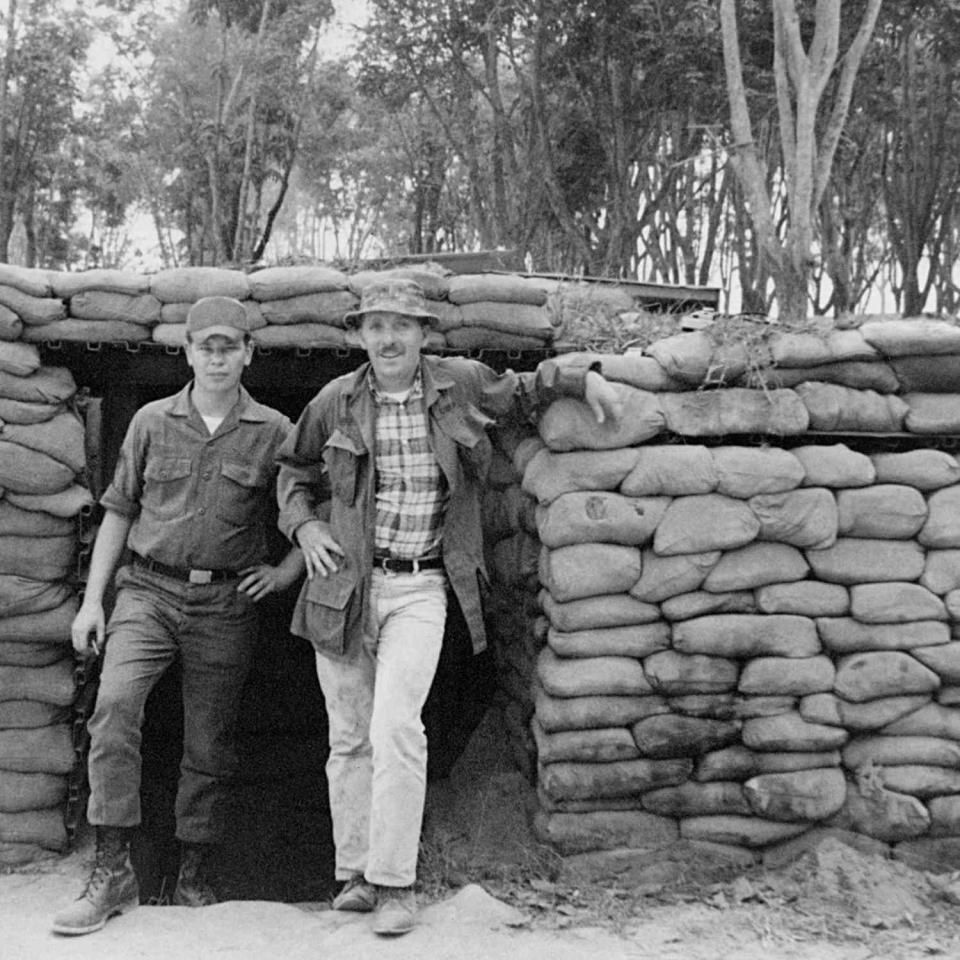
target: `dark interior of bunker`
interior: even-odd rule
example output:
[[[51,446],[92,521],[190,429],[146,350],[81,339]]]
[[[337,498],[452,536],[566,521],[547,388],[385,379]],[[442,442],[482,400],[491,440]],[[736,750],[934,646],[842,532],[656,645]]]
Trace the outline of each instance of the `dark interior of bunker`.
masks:
[[[298,584],[285,594],[266,599],[261,606],[260,644],[242,702],[239,735],[241,760],[231,841],[224,845],[217,869],[223,898],[262,899],[291,902],[324,900],[334,892],[333,853],[324,771],[327,737],[324,707],[314,669],[314,655],[309,643],[287,631]],[[89,483],[97,497],[109,482],[125,431],[134,412],[145,403],[177,391],[191,376],[181,349],[155,345],[71,344],[45,346],[44,364],[69,367],[81,389],[87,429]],[[182,715],[178,672],[175,664],[158,683],[147,703],[142,746],[142,827],[132,849],[143,902],[164,902],[176,882],[179,852],[174,835],[173,811],[181,746]],[[451,607],[440,665],[423,715],[429,743],[429,780],[445,777],[488,707],[495,687],[494,669],[487,653],[475,657],[455,603]],[[355,350],[258,350],[243,382],[255,398],[295,418],[324,382],[355,368],[363,356]],[[493,353],[482,358],[493,367],[523,369],[534,366],[539,359]],[[96,691],[96,671],[88,667],[79,723],[89,714]],[[75,791],[74,822],[83,823],[83,782]],[[97,509],[86,520],[90,542],[98,517]]]

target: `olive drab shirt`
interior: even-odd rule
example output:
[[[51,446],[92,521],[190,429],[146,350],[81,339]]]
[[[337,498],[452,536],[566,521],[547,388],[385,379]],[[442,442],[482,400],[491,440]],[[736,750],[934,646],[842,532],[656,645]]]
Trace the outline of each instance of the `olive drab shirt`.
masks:
[[[329,517],[330,532],[345,554],[337,572],[305,580],[294,613],[290,631],[309,640],[318,652],[334,656],[349,655],[366,632],[372,632],[368,603],[374,556],[375,498],[375,403],[369,388],[370,366],[367,362],[356,371],[329,382],[310,402],[280,450],[278,486],[281,531],[294,542],[297,528],[309,520]],[[445,572],[467,623],[476,653],[486,645],[481,598],[487,583],[483,554],[480,497],[493,449],[486,430],[492,423],[512,417],[529,421],[538,409],[560,395],[583,397],[588,360],[545,360],[534,373],[498,373],[476,359],[423,355],[420,367],[431,449],[446,480],[449,494],[443,521],[442,554]]]
[[[239,570],[266,561],[277,514],[274,498],[277,452],[292,425],[286,416],[255,401],[241,385],[239,399],[212,436],[190,400],[190,384],[175,395],[146,404],[133,417],[123,443],[112,481],[100,500],[103,507],[133,520],[126,543],[134,552],[167,565],[183,568]]]

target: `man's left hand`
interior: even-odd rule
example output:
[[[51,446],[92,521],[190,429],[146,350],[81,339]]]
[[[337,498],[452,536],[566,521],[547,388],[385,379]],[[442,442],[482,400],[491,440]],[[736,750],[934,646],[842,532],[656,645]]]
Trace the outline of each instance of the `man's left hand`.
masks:
[[[614,422],[619,421],[623,411],[623,402],[611,383],[596,371],[592,370],[586,374],[585,383],[584,400],[588,404],[598,423],[602,424],[609,418]]]
[[[275,567],[267,564],[260,564],[241,571],[241,578],[237,588],[238,592],[243,593],[250,597],[253,601],[258,602],[270,594],[282,591],[292,583],[292,579],[279,567]]]

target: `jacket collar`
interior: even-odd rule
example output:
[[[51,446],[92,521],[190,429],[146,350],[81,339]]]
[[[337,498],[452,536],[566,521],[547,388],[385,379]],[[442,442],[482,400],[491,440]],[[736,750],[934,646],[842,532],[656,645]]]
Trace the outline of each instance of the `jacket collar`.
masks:
[[[442,392],[454,386],[454,381],[439,367],[434,359],[429,356],[421,356],[419,370],[421,378],[425,405],[429,408],[440,397]],[[343,393],[348,405],[352,405],[355,397],[362,387],[367,388],[372,382],[372,367],[368,360],[348,376]]]

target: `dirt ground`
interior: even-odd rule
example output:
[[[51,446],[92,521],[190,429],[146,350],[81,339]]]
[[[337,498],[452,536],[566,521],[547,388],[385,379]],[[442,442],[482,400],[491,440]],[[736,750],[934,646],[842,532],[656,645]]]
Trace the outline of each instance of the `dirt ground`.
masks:
[[[925,957],[960,958],[960,879],[933,876],[826,836],[799,859],[776,870],[757,869],[721,880],[699,876],[696,869],[664,871],[664,882],[626,883],[578,885],[564,880],[560,859],[537,844],[528,827],[529,785],[507,760],[494,717],[485,718],[448,779],[431,784],[420,873],[422,920],[411,934],[388,942],[371,934],[366,917],[332,913],[327,901],[299,903],[238,899],[196,910],[166,906],[144,906],[110,922],[102,932],[79,938],[62,938],[49,933],[50,914],[80,892],[91,853],[88,839],[69,855],[0,874],[0,956],[5,960],[166,960],[171,957],[237,960],[341,960],[455,960],[724,960],[912,960]]]

